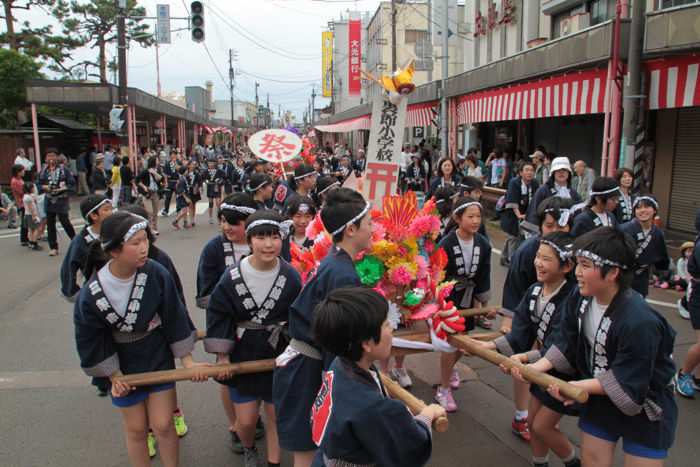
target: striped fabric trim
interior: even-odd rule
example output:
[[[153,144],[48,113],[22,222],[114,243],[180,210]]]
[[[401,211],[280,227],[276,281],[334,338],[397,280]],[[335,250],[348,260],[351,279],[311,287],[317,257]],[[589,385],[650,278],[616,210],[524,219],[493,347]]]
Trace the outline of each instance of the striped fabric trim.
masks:
[[[690,55],[679,57],[671,57],[646,63],[649,87],[648,92],[648,106],[650,110],[696,106],[700,106],[700,86],[698,82],[700,65],[700,55]]]
[[[481,91],[458,97],[458,124],[555,117],[599,113],[604,111],[607,69],[594,69],[580,72],[556,76],[532,82],[518,84],[511,86]]]
[[[433,120],[434,111],[438,106],[438,102],[431,102],[428,103],[409,105],[407,111],[406,123],[405,125],[407,128],[416,127],[436,126]]]

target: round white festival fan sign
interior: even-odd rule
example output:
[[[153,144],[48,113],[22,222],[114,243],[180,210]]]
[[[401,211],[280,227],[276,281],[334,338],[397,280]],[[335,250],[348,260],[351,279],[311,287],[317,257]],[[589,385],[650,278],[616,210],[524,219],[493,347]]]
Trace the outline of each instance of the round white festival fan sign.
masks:
[[[289,131],[282,129],[265,129],[257,132],[250,137],[248,141],[248,145],[252,152],[258,157],[269,162],[277,163],[284,162],[291,160],[301,151],[302,145],[302,140],[295,134]]]

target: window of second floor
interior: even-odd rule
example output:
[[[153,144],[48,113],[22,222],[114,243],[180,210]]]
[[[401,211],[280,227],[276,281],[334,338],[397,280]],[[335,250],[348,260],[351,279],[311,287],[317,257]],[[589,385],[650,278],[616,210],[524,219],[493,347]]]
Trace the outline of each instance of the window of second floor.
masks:
[[[700,0],[658,0],[654,3],[656,3],[656,10],[666,9],[669,8],[696,3],[700,3]]]

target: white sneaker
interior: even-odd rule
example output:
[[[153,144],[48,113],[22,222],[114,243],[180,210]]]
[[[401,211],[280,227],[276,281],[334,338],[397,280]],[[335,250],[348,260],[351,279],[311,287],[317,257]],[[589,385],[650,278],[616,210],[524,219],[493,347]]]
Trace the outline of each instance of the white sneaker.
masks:
[[[406,370],[403,368],[395,368],[390,371],[391,378],[399,383],[402,388],[407,388],[412,386],[412,381]]]
[[[690,315],[688,311],[682,304],[682,300],[680,298],[677,302],[677,309],[680,316],[684,319],[688,320],[690,319]]]

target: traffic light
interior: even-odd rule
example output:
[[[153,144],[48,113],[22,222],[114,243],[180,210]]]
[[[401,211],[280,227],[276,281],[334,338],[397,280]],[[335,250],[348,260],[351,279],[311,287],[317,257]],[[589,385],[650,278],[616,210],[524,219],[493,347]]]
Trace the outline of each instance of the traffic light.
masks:
[[[191,18],[191,37],[194,42],[203,42],[205,38],[204,23],[204,9],[202,1],[193,1],[190,6]]]
[[[119,107],[115,106],[109,113],[109,124],[110,130],[117,134],[121,134],[124,126],[125,121],[122,117],[126,107]]]

